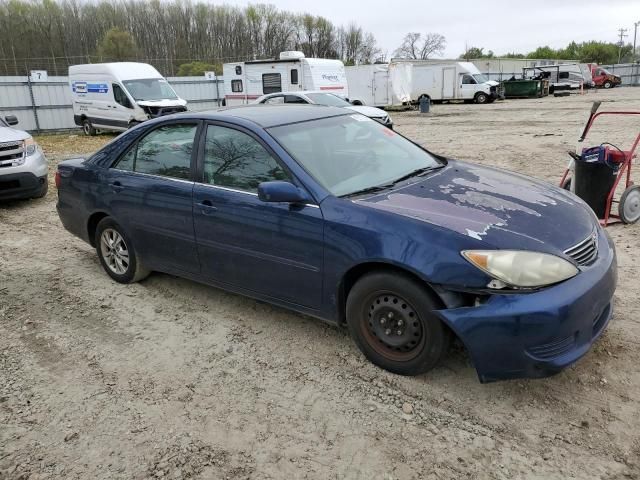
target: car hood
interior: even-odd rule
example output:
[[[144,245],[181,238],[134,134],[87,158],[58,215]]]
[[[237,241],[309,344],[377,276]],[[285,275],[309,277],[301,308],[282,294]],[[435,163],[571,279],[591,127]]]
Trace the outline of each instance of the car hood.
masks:
[[[167,107],[184,106],[188,105],[186,101],[182,99],[178,99],[174,100],[169,100],[147,101],[137,101],[136,103],[141,106],[158,107]]]
[[[386,117],[388,114],[383,110],[378,108],[366,106],[350,106],[348,107],[344,107],[349,109],[369,117],[374,118]]]
[[[0,127],[0,142],[9,142],[14,141],[25,140],[31,136],[26,132],[21,130],[17,130],[10,127]]]
[[[555,186],[519,174],[452,160],[447,166],[415,182],[356,202],[375,208],[406,216],[445,228],[484,242],[493,248],[524,249],[559,253],[573,246],[591,234],[595,228],[595,217],[587,205],[574,195]]]
[[[491,80],[487,81],[484,83],[490,86],[498,86],[499,84],[499,82]]]

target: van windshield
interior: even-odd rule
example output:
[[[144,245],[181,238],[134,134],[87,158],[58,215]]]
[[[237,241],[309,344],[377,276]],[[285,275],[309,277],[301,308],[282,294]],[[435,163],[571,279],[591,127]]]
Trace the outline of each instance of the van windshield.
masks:
[[[488,77],[483,74],[472,74],[473,77],[479,85],[486,82],[489,81]]]
[[[166,80],[155,78],[153,79],[139,79],[123,81],[124,86],[136,101],[148,101],[171,100],[176,100],[178,97],[173,89]]]

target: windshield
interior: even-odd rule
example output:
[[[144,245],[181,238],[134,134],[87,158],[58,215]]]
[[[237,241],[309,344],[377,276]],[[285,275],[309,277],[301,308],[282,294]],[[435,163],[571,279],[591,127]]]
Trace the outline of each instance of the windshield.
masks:
[[[342,196],[363,190],[391,183],[417,170],[434,168],[442,166],[433,156],[383,125],[359,114],[327,118],[272,128],[268,131],[292,156],[301,165],[326,189],[334,195]]]
[[[123,81],[124,86],[136,101],[172,100],[176,100],[178,98],[175,92],[165,79],[139,79]]]
[[[350,106],[351,104],[336,95],[324,93],[307,93],[306,95],[313,103],[323,105],[341,107]]]
[[[476,81],[477,83],[481,84],[486,82],[489,81],[489,78],[483,74],[474,74],[473,77]]]

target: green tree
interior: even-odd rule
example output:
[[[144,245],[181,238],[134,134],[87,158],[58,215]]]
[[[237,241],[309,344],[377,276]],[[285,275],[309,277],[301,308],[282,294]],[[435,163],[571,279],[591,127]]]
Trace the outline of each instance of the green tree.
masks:
[[[559,58],[558,55],[558,51],[548,46],[542,46],[531,52],[527,54],[526,58],[535,59],[555,59]]]
[[[193,61],[195,62],[185,63],[180,65],[177,72],[177,76],[203,76],[205,72],[210,71],[215,71],[217,75],[222,75],[222,66],[219,64],[211,64],[199,61]]]
[[[489,58],[494,58],[494,52],[491,50],[485,53],[484,51],[484,47],[468,47],[464,53],[459,56],[459,59],[464,59],[468,61],[474,59],[486,58],[491,59]]]
[[[121,61],[134,58],[137,50],[134,39],[130,33],[114,27],[108,30],[105,34],[98,48],[98,54],[106,60]]]

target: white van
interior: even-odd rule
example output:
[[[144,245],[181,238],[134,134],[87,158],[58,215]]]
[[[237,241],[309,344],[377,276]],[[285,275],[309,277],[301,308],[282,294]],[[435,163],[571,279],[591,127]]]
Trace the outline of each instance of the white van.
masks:
[[[77,65],[69,66],[69,80],[72,91],[74,120],[77,125],[82,126],[86,135],[95,135],[98,130],[123,131],[150,118],[186,111],[186,101],[180,98],[162,75],[152,66],[144,63],[126,62]]]
[[[223,73],[225,89],[224,105],[230,106],[235,105],[249,104],[264,95],[272,93],[303,91],[323,91],[336,94],[344,98],[348,98],[348,88],[344,64],[339,60],[306,58],[303,52],[294,51],[280,52],[279,59],[259,60],[244,62],[227,63],[223,65]]]

